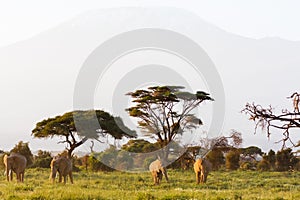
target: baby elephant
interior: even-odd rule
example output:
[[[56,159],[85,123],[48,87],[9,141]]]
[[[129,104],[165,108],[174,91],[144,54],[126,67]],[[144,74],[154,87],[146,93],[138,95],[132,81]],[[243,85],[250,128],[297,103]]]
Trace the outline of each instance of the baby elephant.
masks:
[[[61,156],[62,157],[54,157],[52,160],[50,165],[51,169],[50,180],[51,178],[53,183],[54,183],[57,172],[59,173],[59,183],[63,182],[62,181],[62,176],[64,179],[64,184],[66,184],[66,180],[68,175],[69,175],[70,181],[73,185],[72,165],[72,160],[65,157]]]
[[[165,176],[167,183],[168,181],[168,177],[166,168],[164,167],[163,166],[160,160],[158,160],[158,159],[154,161],[150,164],[149,169],[152,175],[154,182],[155,185],[159,185],[162,180],[163,175]]]
[[[197,159],[195,163],[194,164],[194,170],[196,174],[196,180],[197,184],[201,183],[205,183],[207,179],[208,174],[212,167],[212,165],[208,160],[204,159]]]

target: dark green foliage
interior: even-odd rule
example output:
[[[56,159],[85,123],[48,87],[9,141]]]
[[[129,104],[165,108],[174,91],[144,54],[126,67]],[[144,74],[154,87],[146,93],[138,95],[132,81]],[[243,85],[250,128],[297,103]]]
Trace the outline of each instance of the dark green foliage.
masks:
[[[191,156],[190,156],[189,152],[186,152],[183,154],[177,159],[169,165],[167,166],[168,168],[177,169],[187,170],[192,168],[194,161],[193,157]]]
[[[294,167],[299,161],[293,154],[291,149],[289,148],[277,152],[276,156],[276,160],[275,165],[277,171],[283,171],[292,170]]]
[[[116,139],[120,139],[124,136],[128,137],[132,137],[137,136],[135,132],[127,128],[123,123],[120,117],[113,117],[108,113],[104,111],[98,110],[89,110],[87,111],[75,111],[66,113],[61,116],[57,116],[53,118],[49,118],[37,123],[35,129],[32,130],[32,136],[40,138],[44,138],[56,136],[65,136],[70,134],[70,132],[76,132],[79,136],[91,138],[97,138],[101,135],[109,134]]]
[[[263,153],[261,149],[255,146],[249,146],[251,147],[244,148],[240,148],[240,151],[243,155],[248,156],[246,155],[250,156],[255,155],[255,154],[262,155]]]
[[[104,164],[98,159],[97,160],[97,155],[95,154],[93,154],[89,156],[88,163],[89,168],[93,171],[114,171],[114,169]]]
[[[160,147],[158,143],[151,143],[148,141],[142,139],[139,139],[135,140],[130,140],[125,144],[122,146],[122,150],[124,150],[130,152],[139,153],[143,153],[152,152],[159,149]]]
[[[85,169],[83,170],[88,171],[89,165],[89,160],[90,156],[88,154],[82,157],[73,157],[74,161],[74,165],[78,166],[80,169]]]
[[[93,154],[89,156],[88,162],[90,162],[88,164],[93,171],[113,171],[113,169],[112,168],[120,170],[127,170],[133,167],[133,159],[130,155],[130,152],[125,151],[121,150],[117,150],[115,147],[111,145],[110,148],[109,148],[102,152],[98,153],[93,153]]]
[[[235,150],[230,150],[227,154],[225,158],[226,159],[225,163],[226,169],[231,170],[235,170],[239,168],[239,166],[240,152],[238,150],[234,149]]]
[[[99,139],[100,137],[104,137],[108,135],[116,139],[120,139],[123,137],[127,137],[131,138],[136,136],[136,132],[126,127],[120,117],[115,117],[104,111],[98,110],[89,110],[87,111],[78,111],[68,112],[62,115],[47,119],[37,123],[35,128],[32,131],[32,135],[36,138],[51,138],[57,136],[64,138],[60,143],[66,143],[68,146],[68,156],[71,157],[74,149],[83,144],[86,140],[91,139]],[[79,135],[81,139],[77,139]]]
[[[213,170],[218,170],[221,166],[225,164],[225,158],[222,151],[220,149],[216,148],[217,149],[214,149],[207,154],[207,156],[206,156],[208,160],[212,163],[212,166]]]
[[[257,169],[261,171],[269,171],[271,167],[271,165],[270,165],[269,161],[264,158],[257,164]]]
[[[276,154],[272,149],[268,152],[267,156],[264,157],[264,159],[265,159],[269,162],[270,166],[271,171],[272,170],[275,170]]]
[[[33,155],[29,147],[29,143],[28,142],[26,143],[22,141],[19,142],[19,143],[15,145],[15,147],[9,152],[12,153],[18,153],[26,157],[27,161],[27,166],[31,166],[33,162]]]
[[[133,162],[133,158],[131,157],[129,152],[125,151],[119,151],[117,157],[116,168],[119,170],[127,170],[132,168],[134,163]]]
[[[45,151],[39,150],[37,155],[35,156],[34,157],[34,161],[32,167],[47,168],[51,167],[50,166],[51,160],[52,160],[51,153],[47,151]]]

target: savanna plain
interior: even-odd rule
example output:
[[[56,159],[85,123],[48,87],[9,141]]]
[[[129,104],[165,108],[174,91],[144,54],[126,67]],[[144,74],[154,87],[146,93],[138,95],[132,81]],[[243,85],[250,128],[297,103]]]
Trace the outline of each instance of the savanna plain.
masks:
[[[279,200],[288,199],[300,199],[300,172],[270,172],[248,171],[214,171],[209,174],[207,183],[196,185],[194,172],[191,170],[184,171],[180,170],[168,170],[169,180],[168,184],[164,178],[160,185],[154,185],[149,172],[136,173],[118,172],[85,172],[87,171],[74,172],[74,184],[67,183],[66,185],[59,183],[52,184],[49,180],[50,170],[37,168],[26,170],[24,183],[17,183],[15,179],[11,182],[7,182],[3,174],[0,183],[0,199],[10,199],[14,200],[23,199],[39,200],[48,199],[76,199],[80,200],[105,199],[133,199],[140,200],[144,199],[175,200],[214,199],[219,200],[232,199],[236,200],[241,199],[275,199]]]

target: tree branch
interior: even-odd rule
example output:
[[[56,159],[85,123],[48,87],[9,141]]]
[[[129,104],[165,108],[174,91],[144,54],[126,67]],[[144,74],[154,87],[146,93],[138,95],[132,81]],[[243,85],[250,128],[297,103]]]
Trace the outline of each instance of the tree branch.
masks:
[[[287,109],[283,109],[280,114],[274,114],[274,110],[271,105],[267,108],[263,108],[261,105],[252,103],[252,104],[247,103],[244,108],[241,112],[246,114],[250,116],[250,118],[249,119],[254,121],[255,123],[255,134],[259,125],[263,128],[262,129],[266,128],[267,136],[268,137],[270,137],[271,133],[271,128],[274,128],[278,130],[282,130],[283,132],[282,131],[283,138],[276,143],[281,142],[283,143],[282,149],[286,147],[286,141],[290,142],[293,147],[295,147],[295,145],[290,137],[290,132],[289,132],[291,129],[300,128],[300,115],[298,107],[299,101],[299,96],[300,94],[296,93],[295,93],[290,97],[287,98],[294,98],[293,101],[294,111],[290,113]],[[296,97],[296,101],[295,103],[295,99]]]

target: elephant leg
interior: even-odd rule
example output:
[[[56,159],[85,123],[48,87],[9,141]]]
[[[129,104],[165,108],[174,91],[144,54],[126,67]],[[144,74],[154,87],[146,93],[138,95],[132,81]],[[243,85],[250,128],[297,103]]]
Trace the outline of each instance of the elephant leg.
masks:
[[[203,173],[200,173],[200,183],[204,182],[203,181]]]
[[[200,182],[200,172],[196,172],[196,183],[199,184]]]
[[[20,175],[21,181],[22,182],[24,182],[24,173],[23,171]]]
[[[155,174],[153,177],[154,181],[154,185],[157,185],[158,183],[157,176]]]
[[[157,179],[158,186],[161,182],[163,177],[163,173],[160,169],[160,171],[156,173]]]
[[[20,182],[20,173],[16,173],[17,181],[18,182]]]
[[[162,180],[162,177],[163,175],[161,171],[160,171],[156,173],[157,179],[158,184],[160,184]]]
[[[204,174],[204,183],[206,183],[208,174],[207,172],[205,173]]]
[[[164,174],[166,181],[169,182],[169,180],[168,175],[166,169],[163,174]]]
[[[10,181],[10,173],[9,175],[10,172],[7,168],[6,173],[7,181]]]
[[[22,173],[20,171],[19,176],[19,182],[22,182]]]
[[[200,183],[204,183],[205,181],[205,174],[202,170],[201,172],[200,179]]]
[[[67,180],[67,175],[65,175],[63,176],[64,182],[65,185]]]
[[[59,174],[59,183],[63,182],[62,181],[62,176],[60,172]]]
[[[9,170],[9,181],[12,181],[13,179],[13,174],[12,170]]]
[[[154,171],[150,172],[152,173],[152,176],[154,183],[155,186],[157,183],[157,179],[156,172],[152,172]]]
[[[73,185],[73,179],[72,170],[69,174],[70,180],[70,181]]]

